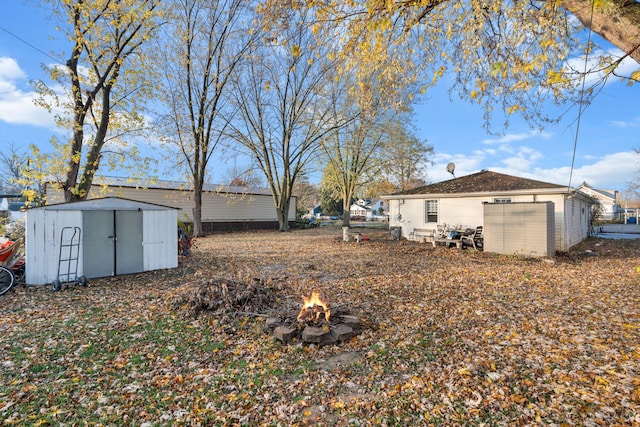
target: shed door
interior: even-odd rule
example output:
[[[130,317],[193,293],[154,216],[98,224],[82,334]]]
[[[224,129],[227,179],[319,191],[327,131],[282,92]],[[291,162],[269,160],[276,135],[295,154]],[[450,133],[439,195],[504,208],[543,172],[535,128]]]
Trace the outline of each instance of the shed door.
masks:
[[[142,211],[115,211],[116,236],[117,236],[116,242],[115,257],[116,258],[115,269],[117,275],[135,273],[143,271],[143,260],[142,231],[143,227],[142,222]]]
[[[134,273],[143,271],[142,224],[142,211],[83,211],[84,244],[83,255],[83,273],[87,278],[92,278]]]
[[[111,276],[115,274],[115,265],[114,238],[115,236],[114,215],[113,211],[83,211],[83,272],[84,276],[91,278]]]

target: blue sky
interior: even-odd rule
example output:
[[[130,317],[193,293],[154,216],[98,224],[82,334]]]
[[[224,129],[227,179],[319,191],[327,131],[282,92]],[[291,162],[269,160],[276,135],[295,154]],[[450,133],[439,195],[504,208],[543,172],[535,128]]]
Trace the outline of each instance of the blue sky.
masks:
[[[573,173],[570,179],[578,109],[573,107],[559,124],[545,128],[542,132],[532,131],[526,123],[514,118],[510,127],[500,135],[490,135],[483,129],[482,110],[466,101],[451,100],[445,82],[429,92],[425,101],[416,106],[415,124],[418,136],[428,142],[435,150],[434,165],[428,168],[428,178],[432,183],[452,178],[445,168],[450,161],[456,164],[455,176],[461,176],[484,169],[565,185],[577,186],[584,181],[597,188],[624,191],[640,170],[640,158],[632,151],[640,145],[640,85],[628,86],[622,81],[611,81],[582,114],[577,141]],[[48,141],[56,131],[52,119],[47,113],[33,105],[34,92],[28,81],[45,77],[40,64],[53,62],[45,53],[69,49],[69,46],[52,40],[52,36],[60,37],[42,11],[18,0],[4,2],[0,26],[0,144],[12,144],[23,148],[34,142],[47,151]],[[217,165],[216,170],[225,171],[234,166],[231,159],[227,165]],[[595,40],[606,50],[613,48],[601,39]],[[628,70],[639,65],[630,60],[625,66]],[[213,175],[211,181],[215,182],[220,176]],[[166,176],[172,180],[179,177]]]

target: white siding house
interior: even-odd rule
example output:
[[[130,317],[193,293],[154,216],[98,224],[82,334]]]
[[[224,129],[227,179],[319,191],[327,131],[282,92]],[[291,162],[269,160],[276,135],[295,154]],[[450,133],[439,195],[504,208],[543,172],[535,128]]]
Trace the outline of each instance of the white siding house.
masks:
[[[34,285],[50,284],[55,280],[70,282],[81,276],[88,278],[102,277],[178,267],[177,232],[177,209],[118,198],[105,198],[31,208],[27,211],[25,229],[26,283]]]
[[[608,190],[596,189],[590,186],[585,182],[577,188],[578,190],[597,200],[602,208],[601,219],[606,220],[611,220],[620,218],[624,211],[617,201],[618,192],[615,190]]]
[[[269,189],[205,184],[202,196],[202,224],[205,232],[245,229],[278,229],[278,221],[273,198]],[[145,181],[111,177],[96,178],[89,194],[89,198],[113,196],[178,208],[178,219],[187,223],[193,222],[193,191],[188,183],[162,180],[158,181]],[[45,185],[47,204],[64,202],[63,193],[53,185]],[[292,197],[288,216],[289,222],[296,222],[296,198]]]
[[[492,233],[485,218],[484,203],[530,203],[553,202],[554,247],[556,251],[565,251],[588,236],[590,225],[589,211],[594,200],[579,191],[564,186],[497,173],[485,170],[477,173],[382,197],[389,203],[389,226],[399,228],[401,237],[409,237],[414,229],[435,229],[440,224],[465,228],[485,227],[485,233]]]
[[[381,220],[385,219],[384,213],[386,209],[384,200],[380,199],[376,199],[372,200],[368,199],[359,199],[350,206],[350,213],[351,217],[359,217],[368,221]]]

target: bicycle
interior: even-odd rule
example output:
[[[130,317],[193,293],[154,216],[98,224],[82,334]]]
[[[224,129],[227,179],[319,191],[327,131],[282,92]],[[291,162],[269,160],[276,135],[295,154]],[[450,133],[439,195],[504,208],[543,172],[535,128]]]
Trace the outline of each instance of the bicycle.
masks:
[[[4,294],[24,278],[25,265],[23,254],[21,250],[23,245],[23,237],[13,242],[7,242],[0,250],[0,295]]]

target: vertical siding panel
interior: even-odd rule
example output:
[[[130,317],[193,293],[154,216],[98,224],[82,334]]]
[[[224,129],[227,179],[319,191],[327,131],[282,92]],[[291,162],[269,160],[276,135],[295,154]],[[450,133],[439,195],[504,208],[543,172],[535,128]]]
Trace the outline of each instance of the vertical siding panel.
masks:
[[[541,256],[554,255],[554,227],[553,202],[542,202],[540,203],[503,203],[493,204],[489,203],[484,205],[485,228],[484,233],[484,245],[485,251],[506,254],[521,254],[529,256]]]
[[[82,228],[82,215],[80,211],[68,211],[46,210],[27,210],[26,235],[26,283],[33,285],[45,285],[57,280],[60,251],[60,240],[62,228],[69,226],[77,226]],[[78,275],[82,275],[82,240],[80,240],[80,254],[78,262]]]
[[[143,267],[145,271],[177,267],[178,263],[177,244],[177,211],[169,209],[167,210],[151,210],[143,211]]]

